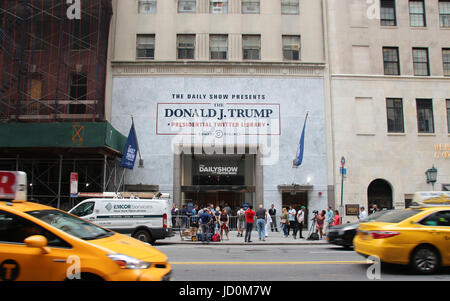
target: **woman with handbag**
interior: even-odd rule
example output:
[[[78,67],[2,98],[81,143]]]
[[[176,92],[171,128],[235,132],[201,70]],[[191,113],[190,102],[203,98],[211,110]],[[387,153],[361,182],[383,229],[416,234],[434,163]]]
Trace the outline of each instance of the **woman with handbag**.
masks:
[[[286,208],[282,208],[281,220],[281,224],[283,232],[285,237],[288,237],[288,229],[287,231],[288,224],[289,214]]]

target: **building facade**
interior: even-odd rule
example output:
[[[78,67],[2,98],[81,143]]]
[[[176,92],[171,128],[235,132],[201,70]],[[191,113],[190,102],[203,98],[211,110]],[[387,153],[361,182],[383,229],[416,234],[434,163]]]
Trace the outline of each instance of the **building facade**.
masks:
[[[344,221],[355,220],[358,209],[349,205],[369,207],[375,204],[382,208],[403,208],[408,206],[414,192],[424,190],[448,190],[450,159],[449,25],[450,5],[446,0],[422,1],[407,0],[339,1],[206,0],[188,1],[125,0],[115,1],[110,46],[110,69],[107,86],[107,118],[124,133],[128,130],[133,115],[144,163],[132,172],[127,172],[125,179],[130,188],[155,189],[171,193],[176,204],[249,204],[281,207],[307,205],[310,212],[330,205],[343,213]],[[294,169],[292,162],[299,150],[299,138],[308,112],[303,164]],[[433,168],[437,169],[437,182],[427,182],[425,172]],[[344,160],[345,175],[340,171]]]
[[[125,183],[134,188],[152,186],[163,192],[169,192],[178,206],[192,202],[203,206],[210,203],[223,206],[227,203],[234,209],[244,203],[255,206],[262,204],[267,208],[274,204],[280,213],[281,207],[306,205],[310,211],[324,209],[333,198],[330,173],[332,154],[329,147],[331,139],[324,28],[324,18],[321,1],[247,1],[243,0],[213,1],[206,0],[188,1],[152,1],[123,0],[115,2],[110,56],[111,68],[109,83],[111,94],[111,104],[107,111],[112,124],[122,132],[129,130],[132,115],[135,123],[143,164],[125,175]],[[307,115],[303,163],[298,167],[293,167],[293,160],[297,157],[299,141]]]
[[[409,205],[415,191],[448,190],[450,166],[450,118],[449,35],[450,1],[381,0],[373,1],[344,1],[330,0],[328,4],[329,56],[333,118],[332,122],[334,142],[334,185],[336,189],[336,204],[340,205],[341,188],[340,159],[345,157],[347,172],[343,187],[344,203],[368,206],[376,204],[381,208],[402,208]],[[437,183],[427,183],[426,171],[434,166],[437,170]]]

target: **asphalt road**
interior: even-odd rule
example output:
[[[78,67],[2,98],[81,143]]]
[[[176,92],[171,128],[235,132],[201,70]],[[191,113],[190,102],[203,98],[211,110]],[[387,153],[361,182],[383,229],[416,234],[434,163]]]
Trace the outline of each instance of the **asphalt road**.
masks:
[[[231,246],[197,245],[193,246],[187,245],[158,245],[157,248],[165,253],[168,257],[173,269],[172,280],[181,281],[365,281],[382,280],[397,281],[436,281],[441,280],[450,281],[450,269],[446,268],[434,275],[414,275],[407,267],[383,264],[379,265],[366,259],[352,251],[330,245],[272,246],[241,245]]]

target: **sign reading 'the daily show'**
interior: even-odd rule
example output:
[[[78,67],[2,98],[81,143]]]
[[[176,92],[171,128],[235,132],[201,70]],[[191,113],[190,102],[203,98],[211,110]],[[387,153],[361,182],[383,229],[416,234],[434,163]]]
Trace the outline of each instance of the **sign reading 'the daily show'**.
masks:
[[[234,135],[280,135],[280,104],[268,103],[250,103],[226,101],[221,100],[202,103],[198,102],[162,102],[157,104],[157,125],[156,130],[158,135],[175,135],[179,134],[192,135],[225,135],[229,134]]]

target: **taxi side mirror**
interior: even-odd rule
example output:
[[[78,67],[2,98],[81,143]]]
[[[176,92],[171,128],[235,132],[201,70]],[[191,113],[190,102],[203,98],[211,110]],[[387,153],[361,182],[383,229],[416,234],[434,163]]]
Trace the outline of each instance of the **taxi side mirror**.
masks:
[[[42,250],[43,254],[47,254],[50,253],[50,249],[47,246],[48,241],[47,241],[46,237],[45,237],[41,235],[34,235],[25,239],[24,242],[25,243],[27,247],[34,248],[39,248]]]

